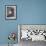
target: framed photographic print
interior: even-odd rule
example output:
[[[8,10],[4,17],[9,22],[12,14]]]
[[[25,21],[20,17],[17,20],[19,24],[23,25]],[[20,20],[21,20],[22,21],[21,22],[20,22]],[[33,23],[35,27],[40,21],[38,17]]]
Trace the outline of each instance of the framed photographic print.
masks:
[[[5,19],[12,20],[16,19],[16,5],[5,5]]]

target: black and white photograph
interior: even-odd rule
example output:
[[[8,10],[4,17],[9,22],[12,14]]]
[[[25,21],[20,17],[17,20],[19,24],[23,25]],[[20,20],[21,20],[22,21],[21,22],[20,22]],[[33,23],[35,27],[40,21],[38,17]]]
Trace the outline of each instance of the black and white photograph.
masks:
[[[8,19],[12,19],[10,20],[14,19],[12,20],[16,19],[16,5],[6,5],[5,8],[5,18]]]
[[[46,25],[37,25],[31,24],[33,25],[29,24],[19,24],[18,27],[18,40],[20,44],[20,46],[31,46],[33,43],[33,46],[34,46],[35,43],[36,45],[39,44],[40,46],[40,43],[46,42]]]

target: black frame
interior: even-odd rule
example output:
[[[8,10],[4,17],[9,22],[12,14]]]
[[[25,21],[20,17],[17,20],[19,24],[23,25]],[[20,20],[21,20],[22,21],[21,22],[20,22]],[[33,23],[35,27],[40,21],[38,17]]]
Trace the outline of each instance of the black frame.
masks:
[[[15,5],[5,5],[5,20],[16,20],[17,18],[17,6]],[[11,19],[8,19],[6,12],[7,8],[6,10],[7,7],[16,7],[14,8],[16,13],[16,15],[14,12],[14,17],[12,18],[11,16]],[[6,19],[6,17],[7,17],[7,18]],[[9,16],[9,18],[10,18],[10,17]]]

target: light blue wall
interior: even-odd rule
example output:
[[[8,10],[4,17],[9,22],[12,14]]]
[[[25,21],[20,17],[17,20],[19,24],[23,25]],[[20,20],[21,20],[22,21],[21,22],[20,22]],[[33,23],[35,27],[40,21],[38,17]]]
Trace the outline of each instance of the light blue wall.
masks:
[[[8,35],[10,32],[14,32],[15,30],[16,34],[18,32],[17,27],[18,24],[46,24],[46,0],[2,0],[4,1],[0,1],[0,44],[3,43],[8,43],[8,38],[7,40]],[[5,20],[5,5],[14,5],[14,3],[17,7],[17,19],[15,20]],[[17,43],[17,40],[16,41]]]

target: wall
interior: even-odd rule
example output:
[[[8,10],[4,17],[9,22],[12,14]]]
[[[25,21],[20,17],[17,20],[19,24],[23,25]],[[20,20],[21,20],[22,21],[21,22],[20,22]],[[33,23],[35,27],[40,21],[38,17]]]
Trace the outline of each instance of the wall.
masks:
[[[46,25],[22,25],[20,26],[21,30],[28,30],[26,29],[31,30],[31,29],[34,30],[43,30],[44,31],[45,30],[46,32]]]
[[[18,32],[17,27],[18,24],[46,24],[46,0],[2,0],[4,1],[1,0],[0,3],[0,44],[7,44],[8,43],[8,39],[7,39],[9,32],[14,32],[15,30],[16,34]],[[14,3],[17,7],[17,19],[15,20],[5,20],[5,5],[10,5],[8,4],[13,5]],[[16,41],[17,43],[17,40]]]

